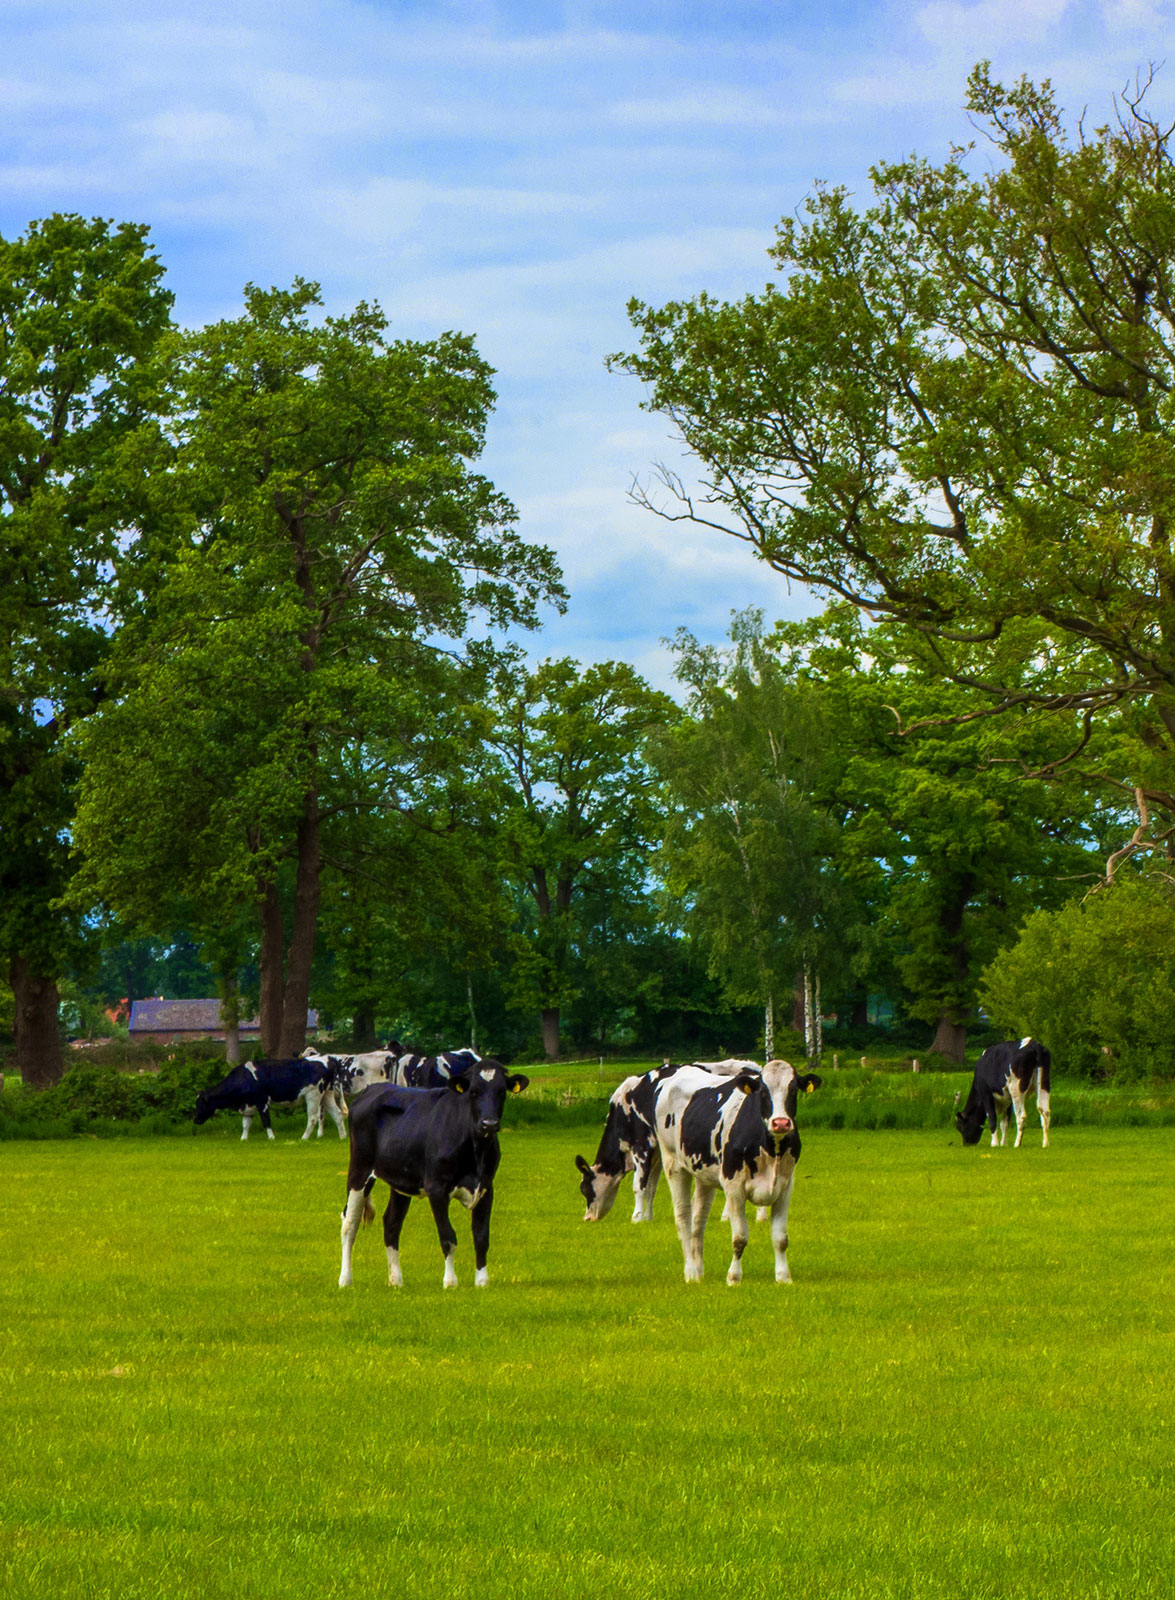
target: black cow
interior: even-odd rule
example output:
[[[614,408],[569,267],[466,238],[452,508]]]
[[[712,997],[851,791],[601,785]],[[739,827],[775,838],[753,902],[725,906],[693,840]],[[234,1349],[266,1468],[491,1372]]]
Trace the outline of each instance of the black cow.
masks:
[[[991,1145],[999,1144],[1005,1144],[1010,1111],[1015,1111],[1017,1129],[1014,1147],[1020,1147],[1027,1115],[1027,1097],[1035,1092],[1043,1133],[1042,1148],[1049,1145],[1051,1054],[1041,1042],[1029,1037],[1018,1041],[1007,1041],[991,1045],[978,1060],[966,1104],[956,1115],[956,1125],[966,1147],[978,1144],[985,1120],[991,1129]]]
[[[342,1225],[341,1288],[352,1284],[351,1251],[361,1222],[370,1223],[375,1215],[370,1196],[376,1179],[389,1183],[391,1194],[383,1220],[390,1286],[402,1286],[398,1241],[412,1197],[423,1195],[431,1205],[444,1257],[444,1288],[457,1285],[452,1255],[458,1239],[449,1218],[449,1204],[454,1196],[471,1211],[477,1287],[488,1284],[487,1260],[494,1179],[500,1160],[498,1130],[506,1095],[523,1091],[530,1080],[519,1074],[508,1075],[499,1061],[485,1058],[455,1071],[444,1088],[416,1088],[379,1084],[364,1091],[351,1107],[351,1152]]]
[[[686,1282],[702,1280],[704,1231],[714,1196],[720,1187],[725,1193],[732,1234],[733,1254],[727,1276],[729,1285],[742,1281],[741,1259],[749,1237],[746,1203],[769,1207],[777,1283],[792,1282],[787,1260],[789,1203],[801,1146],[795,1120],[798,1094],[816,1089],[822,1081],[818,1075],[797,1073],[787,1061],[773,1060],[760,1070],[742,1070],[732,1077],[715,1079],[710,1073],[686,1067],[666,1079],[655,1091],[655,1126],[666,1178],[673,1196],[676,1226],[683,1251]]]
[[[321,1133],[321,1112],[324,1104],[335,1122],[341,1137],[345,1136],[343,1120],[331,1093],[338,1080],[339,1064],[330,1057],[325,1061],[298,1059],[250,1062],[235,1066],[220,1083],[198,1095],[193,1120],[199,1126],[221,1109],[241,1111],[243,1123],[242,1139],[248,1139],[254,1113],[258,1112],[269,1139],[275,1138],[269,1116],[269,1105],[307,1101],[307,1124],[303,1139],[308,1139],[316,1125]]]

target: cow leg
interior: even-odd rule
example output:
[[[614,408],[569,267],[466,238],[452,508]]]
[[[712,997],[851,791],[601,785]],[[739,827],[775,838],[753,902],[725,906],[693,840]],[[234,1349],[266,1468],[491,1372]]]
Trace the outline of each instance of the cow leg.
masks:
[[[399,1245],[402,1228],[412,1197],[398,1193],[393,1188],[383,1220],[385,1245],[387,1253],[389,1286],[402,1287],[402,1275],[399,1259]]]
[[[347,1200],[342,1217],[341,1232],[342,1258],[339,1287],[346,1287],[352,1285],[352,1267],[351,1263],[353,1243],[362,1221],[372,1221],[373,1211],[370,1201],[370,1195],[375,1176],[369,1177],[361,1187],[352,1187],[354,1180],[349,1175]]]
[[[1016,1121],[1016,1136],[1014,1142],[1014,1148],[1020,1148],[1026,1120],[1027,1109],[1026,1098],[1024,1094],[1020,1092],[1018,1084],[1013,1083],[1010,1087],[1011,1108],[1014,1112]]]
[[[675,1222],[684,1257],[684,1273],[686,1282],[695,1281],[698,1275],[693,1271],[691,1209],[691,1180],[688,1171],[666,1169],[666,1177],[673,1199]]]
[[[244,1108],[242,1114],[242,1121],[243,1129],[241,1137],[243,1141],[248,1139],[254,1113],[254,1108],[250,1106]]]
[[[771,1234],[775,1257],[775,1282],[788,1284],[792,1282],[786,1254],[788,1243],[788,1215],[794,1174],[786,1182],[779,1197],[773,1204],[771,1210]]]
[[[729,1217],[732,1237],[732,1259],[727,1276],[727,1285],[736,1285],[742,1281],[741,1259],[749,1239],[749,1225],[746,1213],[746,1203],[745,1194],[740,1187],[736,1190],[726,1190],[726,1213]]]
[[[653,1202],[661,1171],[661,1164],[659,1154],[654,1152],[648,1159],[636,1163],[634,1174],[634,1207],[632,1217],[634,1223],[653,1220]]]
[[[490,1221],[493,1199],[492,1186],[489,1186],[474,1205],[471,1215],[472,1232],[475,1254],[475,1287],[484,1287],[488,1285],[487,1259],[489,1245]]]
[[[695,1270],[695,1281],[702,1281],[704,1268],[704,1236],[708,1218],[716,1192],[715,1185],[704,1183],[700,1175],[695,1183],[691,1213],[691,1245]]]
[[[313,1130],[317,1127],[318,1135],[322,1135],[322,1117],[321,1094],[317,1087],[309,1084],[299,1097],[305,1099],[307,1115],[306,1128],[301,1140],[305,1141],[310,1138]]]
[[[269,1113],[269,1106],[270,1102],[267,1101],[258,1107],[260,1117],[267,1134],[267,1138],[271,1140],[275,1140],[275,1135],[272,1128]]]
[[[322,1105],[336,1126],[340,1139],[347,1139],[345,1106],[340,1103],[340,1096],[333,1090],[327,1090],[322,1097]],[[323,1132],[323,1122],[320,1108],[318,1133],[321,1138]]]
[[[1050,1090],[1037,1088],[1037,1105],[1043,1133],[1042,1148],[1047,1148],[1049,1144],[1050,1110]]]
[[[457,1243],[457,1236],[449,1216],[450,1195],[447,1193],[429,1195],[445,1263],[443,1287],[456,1287],[458,1282],[452,1257]]]

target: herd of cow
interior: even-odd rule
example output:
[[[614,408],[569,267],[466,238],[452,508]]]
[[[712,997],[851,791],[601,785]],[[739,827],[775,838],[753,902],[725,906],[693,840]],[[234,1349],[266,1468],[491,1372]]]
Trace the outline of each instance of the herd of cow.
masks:
[[[360,1225],[374,1220],[371,1192],[378,1179],[392,1191],[383,1221],[390,1285],[400,1286],[399,1237],[412,1197],[425,1196],[432,1207],[443,1254],[445,1287],[457,1285],[453,1256],[457,1240],[448,1212],[454,1197],[471,1212],[477,1286],[488,1283],[487,1261],[494,1178],[501,1160],[498,1133],[506,1096],[525,1090],[530,1080],[469,1049],[429,1057],[406,1052],[395,1041],[384,1051],[338,1058],[310,1050],[295,1060],[243,1064],[197,1099],[194,1121],[200,1125],[219,1110],[240,1111],[246,1139],[256,1113],[272,1140],[269,1105],[305,1100],[308,1118],[303,1139],[322,1134],[325,1113],[343,1138],[350,1115],[350,1157],[342,1231],[341,1288],[352,1284],[351,1251]],[[822,1085],[818,1074],[797,1072],[787,1061],[728,1060],[663,1066],[626,1079],[612,1095],[595,1162],[576,1156],[587,1222],[606,1216],[627,1173],[633,1173],[635,1222],[649,1220],[662,1171],[671,1193],[687,1283],[702,1279],[704,1230],[716,1194],[723,1192],[733,1251],[726,1282],[739,1283],[749,1232],[747,1205],[770,1219],[776,1282],[789,1283],[787,1214],[801,1145],[795,1119],[799,1096]],[[1020,1146],[1030,1097],[1035,1095],[1045,1146],[1049,1143],[1051,1057],[1041,1042],[1028,1038],[991,1046],[979,1060],[966,1102],[955,1119],[965,1145],[977,1144],[986,1123],[993,1144],[1005,1142],[1012,1112]]]

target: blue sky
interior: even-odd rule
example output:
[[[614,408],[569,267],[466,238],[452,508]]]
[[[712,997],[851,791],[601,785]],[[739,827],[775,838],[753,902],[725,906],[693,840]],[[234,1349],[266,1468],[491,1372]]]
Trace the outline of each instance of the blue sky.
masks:
[[[771,616],[795,615],[812,602],[757,565],[732,539],[662,523],[628,503],[629,481],[655,461],[686,467],[664,421],[641,412],[639,384],[604,372],[604,355],[632,344],[624,308],[631,294],[655,303],[701,291],[735,297],[765,283],[773,225],[821,178],[863,192],[869,164],[916,150],[937,157],[970,131],[960,107],[967,70],[984,56],[1004,78],[1051,76],[1065,106],[1101,115],[1141,64],[1173,58],[1159,77],[1156,107],[1175,104],[1175,5],[1159,0],[940,0],[902,4],[788,0],[640,0],[600,4],[478,0],[215,0],[0,0],[0,232],[10,236],[54,209],[149,222],[185,323],[236,313],[245,281],[285,284],[296,274],[320,280],[331,311],[376,297],[405,337],[466,329],[498,371],[499,400],[483,465],[519,508],[524,533],[556,548],[571,592],[571,608],[532,642],[534,653],[627,659],[665,686],[670,662],[660,640],[682,624],[707,640],[723,638],[731,609],[757,603]]]

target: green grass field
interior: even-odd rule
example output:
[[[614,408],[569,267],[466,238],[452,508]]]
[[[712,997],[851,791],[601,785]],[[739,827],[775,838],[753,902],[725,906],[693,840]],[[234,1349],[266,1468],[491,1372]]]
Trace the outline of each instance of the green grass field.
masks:
[[[414,1205],[402,1243],[406,1288],[389,1291],[379,1222],[357,1240],[354,1289],[336,1289],[346,1150],[336,1139],[241,1143],[222,1119],[194,1138],[12,1142],[0,1148],[5,1263],[0,1368],[0,1591],[10,1600],[393,1596],[400,1600],[454,1597],[823,1597],[1167,1597],[1172,1591],[1175,1142],[1164,1129],[1069,1128],[1043,1153],[1033,1123],[1023,1150],[963,1150],[945,1131],[809,1131],[792,1207],[791,1290],[774,1285],[766,1226],[753,1230],[740,1289],[724,1286],[730,1232],[712,1217],[705,1284],[686,1287],[665,1191],[652,1226],[632,1226],[627,1186],[606,1222],[584,1227],[572,1156],[595,1151],[591,1132],[535,1126],[505,1132],[487,1291],[474,1290],[467,1217],[457,1209],[459,1290],[441,1293],[441,1256],[426,1206]]]

